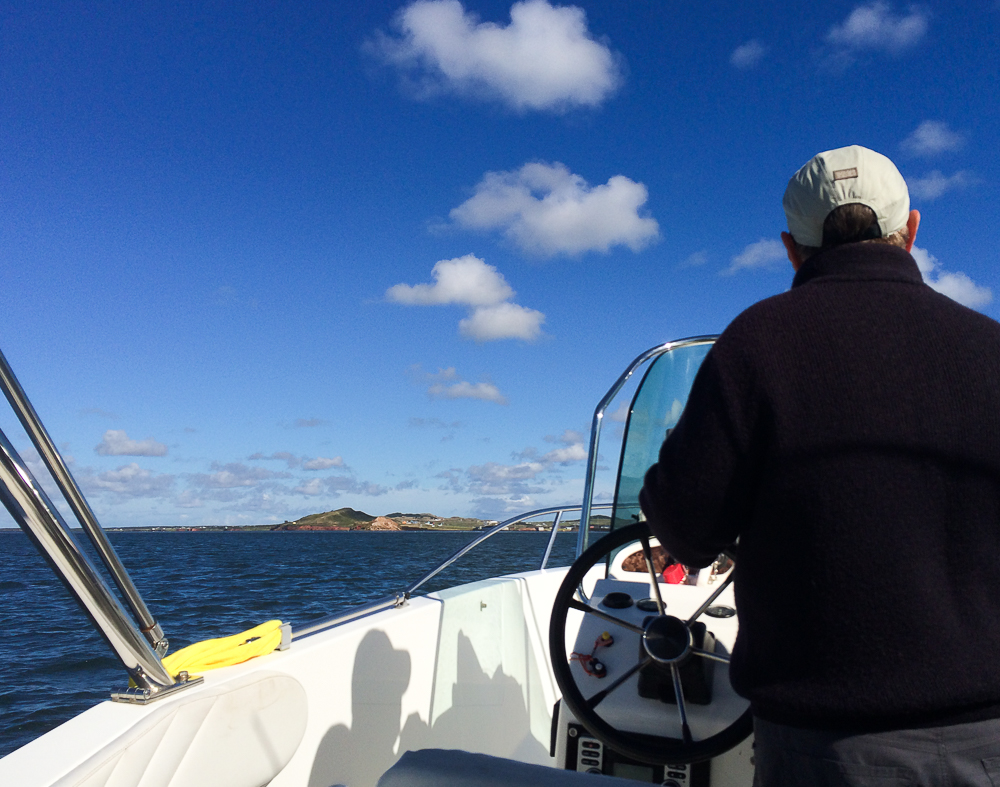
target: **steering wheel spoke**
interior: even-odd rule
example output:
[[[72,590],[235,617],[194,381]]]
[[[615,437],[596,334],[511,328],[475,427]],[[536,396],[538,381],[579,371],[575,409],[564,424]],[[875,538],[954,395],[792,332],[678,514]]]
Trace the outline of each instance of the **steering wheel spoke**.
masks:
[[[606,688],[598,692],[592,696],[586,701],[589,708],[593,709],[605,699],[610,694],[630,678],[630,677],[643,668],[652,663],[653,659],[647,656],[644,660],[638,662]]]
[[[576,599],[572,599],[568,605],[571,608],[594,616],[614,625],[619,626],[642,636],[644,628],[620,619],[582,602]]]
[[[654,568],[648,536],[643,536],[641,539],[642,550],[649,575],[653,591],[659,614],[664,615],[666,606],[663,601],[656,573]]]
[[[734,577],[735,572],[731,570],[729,574],[723,582],[699,607],[687,620],[687,624],[690,625],[698,619],[718,598],[722,593],[731,583]]]
[[[682,738],[685,744],[691,745],[693,741],[688,721],[686,705],[683,692],[683,687],[678,667],[673,662],[670,667],[675,694],[676,702],[682,730]]]
[[[706,659],[726,664],[730,664],[730,656],[725,654],[720,654],[693,647],[691,649],[691,653]]]

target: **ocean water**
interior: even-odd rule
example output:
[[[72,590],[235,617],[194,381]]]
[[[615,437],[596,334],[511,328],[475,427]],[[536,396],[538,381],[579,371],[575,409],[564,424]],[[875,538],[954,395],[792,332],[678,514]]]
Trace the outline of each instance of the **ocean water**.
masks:
[[[109,537],[149,607],[163,627],[174,650],[203,639],[233,634],[275,617],[295,626],[403,590],[470,540],[472,534],[459,532],[286,532],[130,533],[109,533]],[[20,530],[0,530],[0,756],[7,754],[127,685],[127,677],[116,658],[28,539]],[[548,533],[499,533],[420,589],[425,592],[499,575],[538,568]],[[549,566],[569,565],[575,552],[576,533],[559,534]],[[82,546],[88,539],[74,531]]]

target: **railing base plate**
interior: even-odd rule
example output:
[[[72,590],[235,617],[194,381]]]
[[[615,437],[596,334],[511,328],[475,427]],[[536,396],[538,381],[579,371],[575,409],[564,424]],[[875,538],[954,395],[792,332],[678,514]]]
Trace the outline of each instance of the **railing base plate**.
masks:
[[[146,705],[174,694],[186,688],[203,683],[205,678],[198,676],[160,689],[154,692],[149,689],[143,689],[136,687],[121,691],[111,693],[111,701],[137,705]]]

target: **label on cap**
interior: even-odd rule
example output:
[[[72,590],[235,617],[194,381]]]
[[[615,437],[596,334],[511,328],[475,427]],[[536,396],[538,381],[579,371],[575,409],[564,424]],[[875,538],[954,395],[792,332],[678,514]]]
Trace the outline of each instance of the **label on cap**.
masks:
[[[833,172],[833,177],[834,181],[846,179],[857,178],[858,176],[858,172],[857,168],[851,168],[847,169],[837,170]]]

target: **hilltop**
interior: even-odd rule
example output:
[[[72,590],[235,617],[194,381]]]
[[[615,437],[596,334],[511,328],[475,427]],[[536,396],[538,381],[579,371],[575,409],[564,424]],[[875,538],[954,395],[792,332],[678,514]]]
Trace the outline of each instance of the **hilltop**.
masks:
[[[347,530],[373,522],[377,517],[360,511],[347,507],[341,509],[308,515],[297,520],[273,526],[271,530]]]
[[[414,513],[394,512],[384,516],[376,516],[350,508],[342,508],[337,510],[308,515],[297,520],[268,527],[269,530],[290,531],[315,530],[425,530],[429,529],[456,530],[470,530],[480,528],[491,523],[479,519],[456,517],[443,517],[428,513]]]

